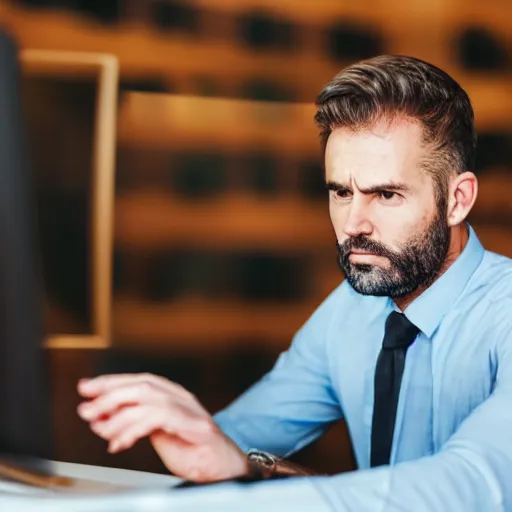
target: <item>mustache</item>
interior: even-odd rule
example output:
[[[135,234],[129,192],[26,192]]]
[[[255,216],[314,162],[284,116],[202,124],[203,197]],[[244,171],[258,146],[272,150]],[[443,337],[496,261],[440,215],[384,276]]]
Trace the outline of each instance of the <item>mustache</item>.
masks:
[[[374,254],[394,260],[397,255],[382,244],[373,240],[369,239],[363,235],[359,235],[356,237],[348,238],[342,244],[337,244],[339,255],[342,259],[346,260],[351,252],[354,250],[360,250],[370,252]]]

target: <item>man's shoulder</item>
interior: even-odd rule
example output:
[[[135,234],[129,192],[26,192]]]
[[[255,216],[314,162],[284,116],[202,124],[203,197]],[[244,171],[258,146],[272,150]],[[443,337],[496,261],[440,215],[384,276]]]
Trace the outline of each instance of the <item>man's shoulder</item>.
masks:
[[[485,250],[481,265],[480,265],[472,280],[472,288],[486,296],[484,297],[492,302],[499,301],[506,299],[512,299],[512,259],[506,256]]]

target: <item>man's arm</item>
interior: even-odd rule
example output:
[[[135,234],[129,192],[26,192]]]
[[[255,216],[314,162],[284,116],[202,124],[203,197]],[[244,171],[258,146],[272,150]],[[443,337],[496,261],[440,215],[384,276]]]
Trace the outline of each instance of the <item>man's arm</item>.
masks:
[[[227,408],[214,416],[214,420],[219,426],[242,450],[257,449],[269,452],[277,456],[287,456],[308,444],[321,435],[330,424],[342,416],[339,403],[332,387],[326,343],[334,315],[342,309],[343,296],[345,292],[342,285],[329,296],[296,334],[290,348],[280,356],[273,369]]]
[[[417,460],[329,477],[300,478],[284,481],[256,483],[246,491],[233,487],[233,492],[225,492],[224,507],[239,505],[249,512],[264,509],[268,511],[278,510],[307,504],[306,510],[335,510],[339,512],[505,512],[512,511],[512,322],[498,319],[492,335],[499,339],[496,356],[498,360],[498,373],[495,387],[490,397],[470,414],[457,431],[437,454]],[[212,499],[222,492],[211,489],[211,495],[205,493],[204,500]],[[512,311],[511,300],[507,310]]]
[[[282,356],[273,371],[224,412],[218,415],[217,424],[195,396],[177,384],[158,376],[145,374],[105,375],[90,379],[82,379],[78,384],[78,391],[85,401],[79,405],[78,412],[96,434],[109,442],[109,452],[117,452],[131,448],[140,438],[148,437],[167,468],[173,473],[193,482],[211,482],[248,475],[251,465],[245,453],[248,448],[261,448],[278,454],[286,454],[298,449],[319,435],[329,423],[341,415],[337,399],[331,387],[326,346],[327,333],[334,314],[340,306],[339,300],[340,286],[320,307],[297,335],[290,350]],[[227,431],[227,435],[219,428],[219,424]]]

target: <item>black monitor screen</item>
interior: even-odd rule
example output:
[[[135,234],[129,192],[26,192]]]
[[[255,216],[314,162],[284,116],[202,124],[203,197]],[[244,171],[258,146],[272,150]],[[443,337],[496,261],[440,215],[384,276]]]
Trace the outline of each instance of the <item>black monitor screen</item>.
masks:
[[[43,307],[39,252],[33,179],[26,147],[24,121],[21,112],[19,64],[16,45],[4,34],[0,33],[0,367],[0,453],[47,457],[52,456],[51,417],[48,374],[42,342],[43,338]]]

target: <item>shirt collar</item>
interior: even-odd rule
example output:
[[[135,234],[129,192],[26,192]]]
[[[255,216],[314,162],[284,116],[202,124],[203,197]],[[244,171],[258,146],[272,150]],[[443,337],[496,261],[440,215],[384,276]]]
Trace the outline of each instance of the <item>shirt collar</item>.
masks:
[[[484,249],[472,227],[468,225],[469,235],[468,240],[461,254],[442,276],[438,279],[406,308],[404,313],[426,336],[430,338],[439,325],[442,319],[459,298],[470,279],[482,260],[484,253]]]

